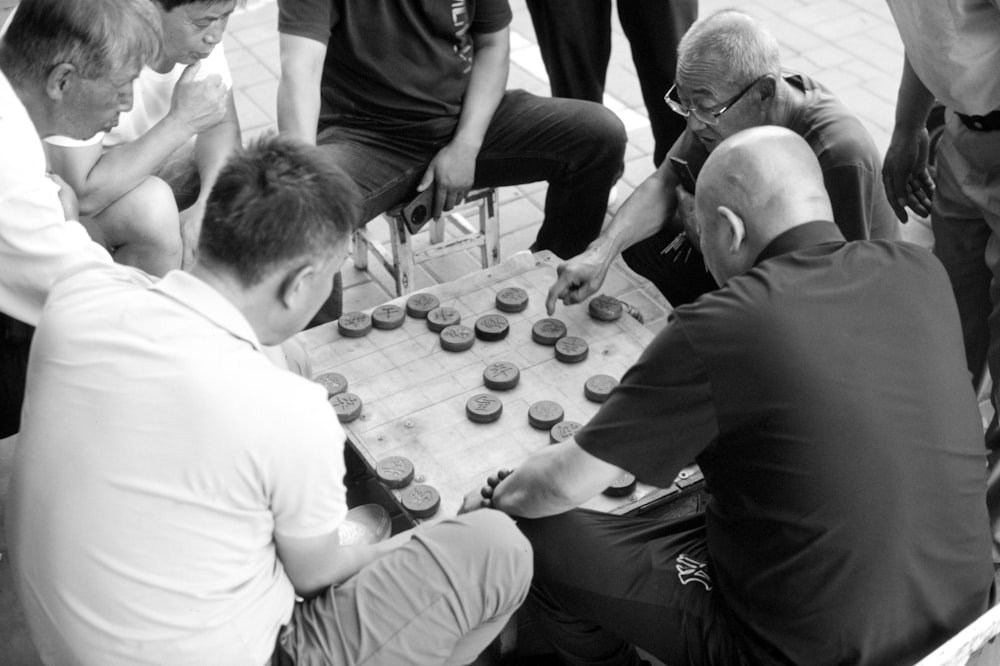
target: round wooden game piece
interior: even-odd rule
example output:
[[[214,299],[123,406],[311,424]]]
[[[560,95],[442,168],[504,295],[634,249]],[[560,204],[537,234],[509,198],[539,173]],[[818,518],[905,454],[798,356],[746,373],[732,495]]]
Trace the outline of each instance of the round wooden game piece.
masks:
[[[338,419],[341,423],[348,423],[358,418],[363,410],[363,403],[360,397],[350,392],[344,392],[329,398],[329,402],[333,407],[337,415]]]
[[[553,426],[550,430],[550,443],[559,443],[564,441],[575,435],[583,427],[580,423],[573,421],[563,421]]]
[[[617,299],[603,294],[594,298],[589,302],[588,309],[590,316],[595,319],[602,321],[615,321],[621,317],[623,310],[622,303]]]
[[[607,400],[608,396],[612,390],[618,385],[618,381],[613,377],[605,374],[593,375],[585,381],[584,392],[586,398],[594,402],[602,403]]]
[[[405,314],[402,308],[398,306],[390,304],[386,304],[378,307],[372,313],[372,325],[376,328],[384,330],[389,330],[397,328],[403,325],[405,318]]]
[[[543,430],[549,430],[555,425],[563,420],[564,416],[564,412],[562,408],[558,403],[548,400],[543,400],[534,403],[529,407],[528,414],[528,420],[530,425],[535,428]]]
[[[475,322],[475,333],[478,338],[485,341],[496,341],[501,340],[507,336],[509,332],[509,324],[507,319],[503,315],[495,314],[489,314],[481,317]]]
[[[405,487],[413,480],[415,470],[412,462],[407,458],[400,456],[391,456],[381,460],[377,463],[375,471],[378,480],[388,487],[393,489]]]
[[[559,339],[555,345],[555,355],[556,359],[565,363],[577,363],[586,359],[589,352],[589,347],[584,339],[574,336],[566,336]]]
[[[545,318],[536,322],[532,327],[532,339],[537,343],[550,346],[555,344],[558,340],[567,335],[567,328],[563,322],[554,318]]]
[[[435,514],[440,504],[440,496],[437,490],[428,485],[422,484],[418,484],[403,492],[402,499],[402,504],[410,513],[415,518],[427,518]]]
[[[527,308],[529,300],[528,293],[523,289],[516,287],[507,287],[498,292],[495,302],[496,308],[504,312],[513,313],[524,311]]]
[[[475,395],[468,400],[466,404],[466,414],[469,420],[478,423],[488,423],[493,422],[499,419],[502,413],[503,407],[501,400],[490,394],[484,393]]]
[[[445,327],[440,334],[440,339],[442,348],[448,351],[457,352],[469,350],[473,345],[475,340],[475,335],[472,329],[462,325],[458,324]]]
[[[430,330],[434,332],[441,332],[446,327],[459,324],[461,320],[461,314],[454,308],[446,306],[442,306],[431,310],[427,316],[427,325]]]
[[[348,386],[348,380],[342,374],[334,372],[321,374],[313,380],[326,388],[329,398],[347,390]]]
[[[622,497],[630,495],[636,487],[636,480],[635,476],[629,473],[625,473],[619,477],[607,488],[602,493],[612,497]]]
[[[372,330],[372,321],[370,316],[363,312],[349,312],[343,314],[338,320],[338,331],[345,337],[358,338],[366,335]]]
[[[424,293],[418,293],[410,297],[406,303],[406,314],[414,318],[425,319],[430,311],[440,306],[440,300],[435,295]]]
[[[483,376],[485,386],[492,390],[510,390],[517,386],[520,378],[520,372],[518,367],[514,363],[503,361],[497,361],[488,365],[484,371]]]

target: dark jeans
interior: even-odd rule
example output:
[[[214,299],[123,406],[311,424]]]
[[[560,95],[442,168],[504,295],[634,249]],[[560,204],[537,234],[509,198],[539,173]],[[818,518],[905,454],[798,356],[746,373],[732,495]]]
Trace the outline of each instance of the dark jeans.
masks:
[[[0,439],[19,432],[21,407],[23,402],[29,351],[33,328],[0,312]]]
[[[628,266],[635,272],[651,281],[661,292],[670,304],[675,308],[694,301],[703,294],[718,288],[717,284],[706,268],[701,253],[688,240],[678,245],[673,242],[684,228],[679,222],[671,221],[652,237],[639,242],[623,251],[622,256]]]
[[[619,118],[599,104],[574,100],[543,98],[518,90],[506,92],[489,126],[475,166],[474,187],[514,185],[538,181],[549,181],[543,221],[532,250],[548,250],[565,259],[581,253],[600,232],[605,216],[608,195],[622,163],[627,138]],[[391,136],[358,128],[335,126],[321,130],[317,143],[328,150],[342,168],[357,182],[365,195],[365,221],[415,196],[417,186],[431,160],[444,143],[431,143],[406,136]]]
[[[746,648],[737,637],[725,603],[714,584],[706,546],[703,514],[675,521],[621,516],[585,510],[577,510],[540,520],[518,520],[518,525],[532,544],[536,567],[527,609],[561,659],[570,664],[612,666],[640,665],[635,646],[642,648],[671,666],[706,664],[737,666],[747,663]]]
[[[526,0],[554,96],[602,102],[611,48],[611,0]],[[674,81],[677,46],[681,38],[697,17],[697,0],[617,0],[619,20],[630,43],[633,60],[655,140],[654,162],[659,167],[673,143],[686,127],[685,119],[673,113],[663,101],[663,97]]]

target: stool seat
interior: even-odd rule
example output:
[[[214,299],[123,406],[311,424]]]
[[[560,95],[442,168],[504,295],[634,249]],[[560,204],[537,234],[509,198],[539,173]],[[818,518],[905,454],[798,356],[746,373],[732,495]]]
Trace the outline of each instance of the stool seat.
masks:
[[[353,264],[360,270],[367,270],[369,250],[378,259],[394,279],[397,297],[412,292],[414,288],[414,275],[416,265],[430,259],[447,255],[476,247],[480,247],[481,265],[484,269],[499,263],[499,212],[496,189],[491,187],[470,191],[463,203],[424,226],[429,232],[429,243],[424,249],[414,250],[413,238],[400,214],[404,206],[397,206],[381,215],[389,224],[391,249],[387,249],[363,227],[354,232]],[[450,223],[462,233],[458,238],[445,240],[445,227]],[[472,208],[478,213],[479,220],[478,229],[462,214]]]

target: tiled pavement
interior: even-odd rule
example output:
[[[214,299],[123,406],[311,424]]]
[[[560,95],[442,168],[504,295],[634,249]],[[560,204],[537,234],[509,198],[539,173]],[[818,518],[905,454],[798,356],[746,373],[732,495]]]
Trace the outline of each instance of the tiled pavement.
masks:
[[[874,0],[701,0],[701,16],[724,7],[736,7],[752,13],[769,25],[781,44],[785,66],[805,72],[828,86],[862,118],[883,153],[891,132],[895,96],[902,64],[902,47],[885,4]],[[274,129],[279,60],[275,0],[248,0],[230,21],[225,43],[234,78],[236,103],[246,139]],[[616,25],[607,86],[606,105],[620,115],[629,133],[625,173],[619,186],[621,202],[652,170],[652,138],[627,42]],[[544,183],[501,189],[501,253],[505,257],[530,246],[542,218]],[[511,0],[514,16],[509,86],[544,95],[549,91],[524,0]],[[37,663],[25,639],[23,623],[11,592],[5,538],[0,528],[0,664],[18,666]],[[390,298],[385,274],[360,272],[350,265],[345,268],[345,309],[365,309]],[[608,287],[611,292],[631,302],[644,312],[648,326],[655,331],[663,326],[669,307],[656,290],[637,278]],[[458,278],[479,265],[474,254],[432,260],[418,271],[417,286]],[[5,501],[12,446],[0,441],[0,505]],[[931,235],[924,221],[914,220],[904,228],[905,237],[925,245],[931,244]],[[5,17],[14,0],[0,0],[0,23]],[[378,233],[385,233],[386,224],[375,221]]]

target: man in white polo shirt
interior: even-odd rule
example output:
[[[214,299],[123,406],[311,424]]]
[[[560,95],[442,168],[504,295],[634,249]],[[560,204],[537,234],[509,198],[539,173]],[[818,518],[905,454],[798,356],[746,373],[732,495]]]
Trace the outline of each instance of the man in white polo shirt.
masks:
[[[157,59],[142,71],[134,86],[134,106],[121,116],[118,126],[83,142],[66,137],[49,137],[45,142],[53,171],[63,177],[78,194],[83,223],[94,240],[105,245],[119,263],[137,266],[156,276],[182,265],[182,252],[189,266],[208,193],[220,167],[242,141],[231,91],[232,82],[221,41],[228,21],[238,0],[154,0],[160,12],[164,39]]]
[[[268,663],[468,664],[487,646],[526,596],[532,569],[530,549],[511,519],[487,510],[424,526],[375,545],[341,546],[337,530],[346,513],[342,430],[322,386],[277,368],[262,353],[262,345],[276,345],[300,330],[328,296],[360,216],[361,200],[354,182],[319,149],[273,136],[234,154],[220,172],[207,203],[196,262],[189,271],[174,270],[152,287],[137,286],[128,279],[129,268],[105,263],[58,281],[50,294],[34,339],[8,512],[12,565],[33,640],[47,664],[232,664],[261,666]]]

